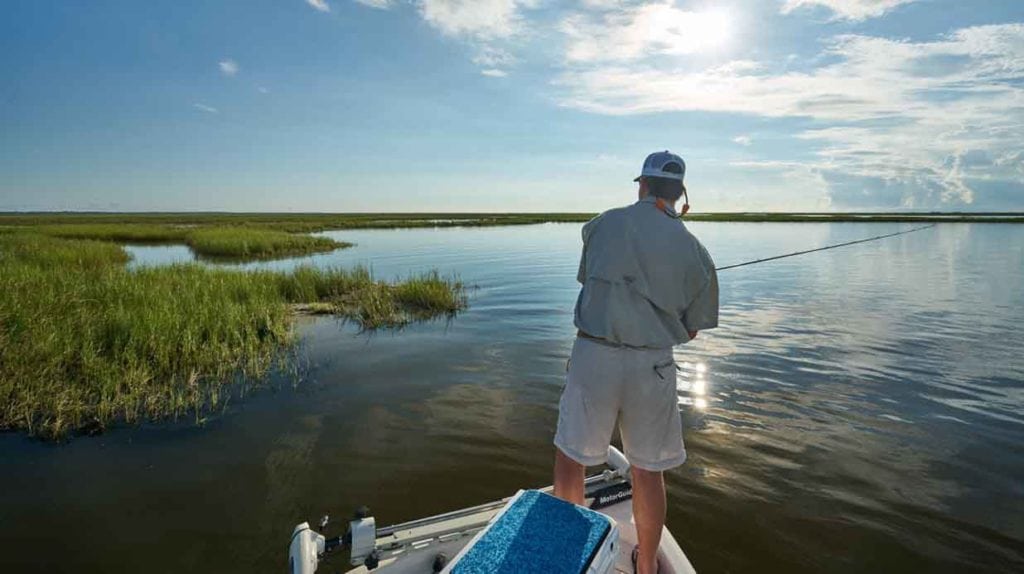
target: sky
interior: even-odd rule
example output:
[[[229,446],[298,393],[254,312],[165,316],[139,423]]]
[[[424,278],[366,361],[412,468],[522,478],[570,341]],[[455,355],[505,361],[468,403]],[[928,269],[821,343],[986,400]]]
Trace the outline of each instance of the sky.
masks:
[[[0,210],[201,211],[596,211],[630,202],[645,154],[666,149],[684,156],[693,211],[1024,211],[1024,0],[656,0],[177,0],[171,3],[130,0],[6,0],[0,21]]]

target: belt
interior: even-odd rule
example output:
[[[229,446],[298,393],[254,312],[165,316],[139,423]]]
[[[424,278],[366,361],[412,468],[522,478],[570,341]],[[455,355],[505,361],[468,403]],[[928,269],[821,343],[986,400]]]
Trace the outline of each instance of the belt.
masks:
[[[604,338],[595,336],[578,329],[577,332],[577,337],[595,342],[599,344],[614,348],[620,348],[641,351],[660,350],[660,348],[638,346],[634,346],[621,343],[614,342]]]
[[[619,343],[613,342],[601,337],[597,337],[578,329],[577,333],[577,337],[593,341],[599,344],[615,348],[637,348]]]

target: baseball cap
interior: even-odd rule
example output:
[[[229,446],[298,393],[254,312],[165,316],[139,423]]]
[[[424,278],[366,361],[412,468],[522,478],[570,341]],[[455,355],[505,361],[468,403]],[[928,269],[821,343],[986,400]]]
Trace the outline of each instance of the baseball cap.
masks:
[[[633,180],[638,181],[643,177],[658,177],[683,181],[686,169],[685,162],[681,157],[666,150],[662,152],[655,152],[648,155],[644,162],[641,173],[642,174]]]

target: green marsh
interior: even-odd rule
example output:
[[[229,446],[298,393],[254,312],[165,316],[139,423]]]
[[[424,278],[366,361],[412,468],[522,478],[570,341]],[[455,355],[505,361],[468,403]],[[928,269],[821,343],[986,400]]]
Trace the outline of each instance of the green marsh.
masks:
[[[351,243],[339,242],[328,238],[284,231],[270,227],[256,227],[216,224],[206,225],[151,223],[122,223],[73,222],[69,223],[45,223],[26,226],[21,229],[66,239],[85,239],[125,243],[164,244],[185,243],[199,256],[211,258],[227,258],[239,260],[268,259],[297,256],[349,247]]]
[[[194,264],[127,270],[128,255],[117,244],[92,240],[70,240],[34,233],[0,233],[0,385],[0,429],[22,429],[41,437],[58,438],[70,433],[99,431],[117,421],[134,422],[193,414],[197,417],[225,401],[225,389],[235,381],[262,381],[278,361],[286,360],[295,338],[292,326],[295,309],[303,304],[356,322],[365,328],[399,326],[409,321],[453,314],[467,305],[462,284],[432,272],[395,283],[376,280],[368,270],[300,268],[292,272],[220,270]]]
[[[350,243],[339,242],[329,238],[297,234],[269,229],[234,227],[197,228],[186,235],[186,242],[197,255],[216,258],[257,259],[277,258],[331,251],[341,248],[350,247]]]

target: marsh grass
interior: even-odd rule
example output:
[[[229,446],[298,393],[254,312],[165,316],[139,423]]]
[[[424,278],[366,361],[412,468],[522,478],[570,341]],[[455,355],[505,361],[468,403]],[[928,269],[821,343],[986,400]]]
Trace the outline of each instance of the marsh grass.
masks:
[[[34,225],[31,229],[45,235],[67,239],[83,239],[129,243],[182,243],[191,228],[183,226],[134,223],[88,223],[76,222],[72,219],[70,223]]]
[[[21,229],[57,238],[109,241],[122,243],[163,244],[183,243],[188,245],[197,256],[215,259],[229,259],[242,261],[290,257],[350,247],[352,244],[331,239],[279,230],[271,227],[250,227],[231,225],[197,226],[193,224],[111,223],[77,222],[79,223],[55,224],[48,223],[27,226]]]
[[[450,313],[465,306],[465,296],[463,286],[453,280],[441,277],[437,271],[432,271],[416,277],[411,277],[390,287],[393,291],[393,298],[402,307],[411,310],[417,314],[416,318],[425,318],[444,313]],[[452,289],[453,282],[458,285],[459,289]]]
[[[284,214],[280,213],[24,213],[0,213],[0,225],[25,226],[56,226],[60,225],[93,226],[87,230],[64,230],[73,232],[104,234],[104,227],[112,234],[120,233],[114,227],[125,225],[154,228],[154,233],[173,234],[181,232],[173,228],[204,227],[243,227],[278,230],[293,233],[307,233],[327,230],[473,226],[513,225],[552,222],[584,222],[592,218],[594,214],[578,213],[419,213],[353,214],[309,213]]]
[[[127,253],[119,246],[107,242],[86,240],[82,241],[65,241],[31,233],[5,233],[0,233],[0,264],[7,270],[20,266],[56,269],[85,269],[124,264],[130,259]]]
[[[124,263],[129,258],[118,245],[96,241],[68,240],[28,233],[0,233],[0,386],[0,428],[25,430],[34,435],[56,438],[75,432],[99,431],[117,421],[134,422],[203,412],[223,402],[226,388],[238,380],[261,382],[294,342],[292,305],[314,304],[368,328],[399,326],[411,320],[458,312],[466,303],[462,285],[433,273],[394,284],[376,280],[368,270],[321,270],[305,266],[291,273],[220,270],[192,264],[127,271]]]
[[[330,313],[354,320],[365,329],[374,329],[382,327],[398,327],[413,321],[454,314],[466,306],[465,287],[456,278],[443,278],[435,271],[409,277],[400,282],[390,283],[376,279],[366,267],[357,267],[351,270],[337,269],[323,270],[305,265],[288,274],[273,274],[281,294],[291,304],[301,306],[300,310],[316,314]]]
[[[186,235],[186,242],[197,255],[213,258],[246,259],[266,259],[287,257],[334,250],[352,246],[350,243],[339,242],[329,238],[306,235],[298,235],[278,230],[240,227],[197,228]]]

